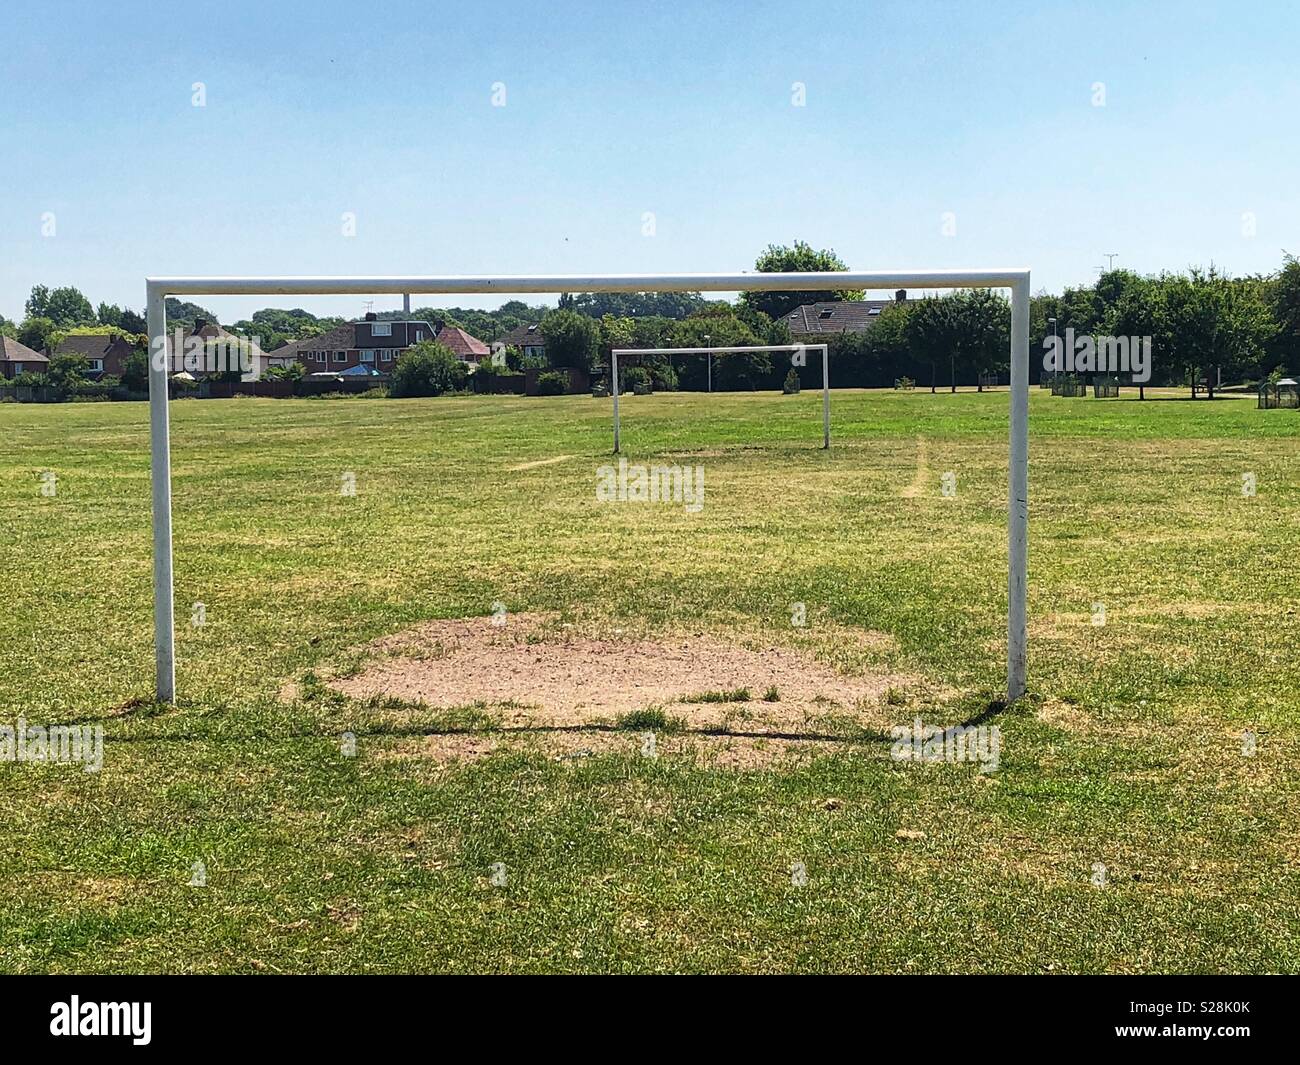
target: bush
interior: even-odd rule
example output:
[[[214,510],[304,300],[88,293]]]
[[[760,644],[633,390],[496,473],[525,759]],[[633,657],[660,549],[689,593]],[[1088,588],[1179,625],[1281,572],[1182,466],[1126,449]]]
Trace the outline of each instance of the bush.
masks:
[[[801,385],[799,376],[795,369],[791,367],[786,376],[783,387],[784,394],[799,394]]]
[[[148,388],[149,358],[145,351],[136,350],[126,359],[122,376],[122,384],[129,390],[136,393],[147,392]]]
[[[302,379],[305,375],[303,363],[295,362],[288,365],[272,365],[267,368],[264,376],[265,380],[287,381],[294,382]]]
[[[467,366],[444,346],[432,341],[424,341],[411,347],[400,356],[393,370],[390,394],[397,398],[437,396],[464,388],[468,377]]]
[[[677,391],[679,387],[679,378],[675,369],[667,364],[651,367],[650,376],[653,389],[659,391]]]
[[[650,373],[644,366],[633,366],[621,371],[620,391],[631,392],[635,394],[644,394],[652,388],[652,381]]]
[[[562,395],[567,392],[568,384],[568,375],[555,371],[548,371],[540,374],[538,378],[537,387],[538,395],[548,396],[553,395]]]

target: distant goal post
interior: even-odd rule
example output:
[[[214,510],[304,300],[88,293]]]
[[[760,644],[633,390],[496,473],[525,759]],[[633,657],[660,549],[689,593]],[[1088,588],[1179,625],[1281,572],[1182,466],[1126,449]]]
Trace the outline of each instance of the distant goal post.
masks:
[[[788,352],[792,357],[792,367],[801,354],[820,353],[822,372],[823,448],[830,448],[830,410],[828,364],[828,344],[791,344],[787,345],[770,345],[662,348],[624,348],[611,350],[611,392],[613,400],[614,453],[621,453],[620,393],[618,365],[619,357],[637,356],[722,355],[755,353]]]

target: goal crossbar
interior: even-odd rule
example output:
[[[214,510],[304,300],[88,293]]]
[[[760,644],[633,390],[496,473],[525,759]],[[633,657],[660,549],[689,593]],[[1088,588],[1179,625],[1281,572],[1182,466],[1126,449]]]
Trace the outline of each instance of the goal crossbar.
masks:
[[[698,355],[731,354],[762,352],[788,352],[792,354],[820,351],[822,358],[823,438],[823,449],[830,449],[830,418],[828,368],[828,344],[792,344],[788,345],[766,345],[630,349],[611,349],[611,389],[613,400],[614,438],[614,454],[621,451],[620,392],[618,370],[618,360],[620,356]]]
[[[1006,288],[1011,292],[1009,469],[1008,476],[1008,595],[1006,688],[1009,701],[1017,699],[1025,692],[1027,587],[1029,327],[1030,271],[1024,268],[999,269],[752,273],[380,276],[162,276],[146,278],[146,310],[151,352],[166,351],[166,297],[253,295],[429,295],[597,292],[640,292],[831,291],[910,288]],[[175,647],[169,403],[166,356],[150,358],[149,377],[156,696],[160,702],[175,702]]]

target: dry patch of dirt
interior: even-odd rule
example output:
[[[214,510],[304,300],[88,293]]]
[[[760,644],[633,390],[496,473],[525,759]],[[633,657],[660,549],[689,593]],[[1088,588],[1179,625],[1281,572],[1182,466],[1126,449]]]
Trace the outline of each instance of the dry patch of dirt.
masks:
[[[479,704],[491,707],[503,728],[611,725],[633,712],[656,709],[692,730],[723,730],[733,733],[816,738],[828,719],[867,728],[882,728],[898,713],[888,714],[885,701],[888,691],[916,686],[918,678],[881,671],[849,676],[795,648],[776,646],[747,647],[706,634],[662,638],[583,635],[534,615],[516,614],[499,627],[489,618],[439,620],[375,642],[364,650],[367,662],[358,673],[329,681],[333,688],[354,699],[385,695],[444,709]]]
[[[575,730],[571,731],[499,732],[480,734],[437,734],[403,739],[381,749],[376,756],[381,760],[420,760],[442,765],[469,764],[499,751],[534,751],[565,763],[580,764],[585,758],[613,754],[647,757],[644,734],[630,731]],[[829,742],[741,736],[657,733],[655,737],[655,758],[688,759],[713,768],[749,770],[791,766],[836,749],[836,744]]]
[[[924,493],[929,483],[930,475],[928,459],[928,445],[925,437],[918,437],[917,444],[916,473],[912,483],[901,491],[904,498],[915,498]]]
[[[508,472],[519,472],[560,463],[576,457],[572,455],[559,455],[551,458],[527,462],[510,467]]]
[[[1042,703],[1036,715],[1040,721],[1069,732],[1087,732],[1095,730],[1095,721],[1081,706],[1061,700],[1049,698]]]

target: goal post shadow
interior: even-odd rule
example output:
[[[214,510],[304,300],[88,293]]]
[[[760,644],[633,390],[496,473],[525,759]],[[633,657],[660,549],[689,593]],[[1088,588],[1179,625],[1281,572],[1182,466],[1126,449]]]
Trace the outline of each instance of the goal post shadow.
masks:
[[[803,352],[820,351],[822,370],[823,430],[823,449],[830,449],[830,407],[828,361],[828,344],[792,344],[787,345],[765,345],[635,349],[629,348],[611,349],[611,391],[613,402],[614,453],[619,454],[621,450],[620,392],[618,366],[619,356],[674,355],[705,355],[711,359],[713,355],[777,352],[790,352],[793,356]]]
[[[591,292],[665,292],[824,291],[913,288],[1003,288],[1011,291],[1009,472],[1008,477],[1008,595],[1006,685],[1008,701],[1015,701],[1025,693],[1027,657],[1028,421],[1030,270],[1023,268],[977,270],[705,274],[358,276],[206,276],[154,277],[146,278],[146,311],[150,347],[149,382],[156,697],[159,702],[175,703],[175,636],[166,299],[172,297],[239,295],[432,295]],[[823,377],[824,446],[829,446],[829,388]]]

